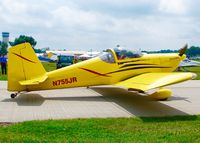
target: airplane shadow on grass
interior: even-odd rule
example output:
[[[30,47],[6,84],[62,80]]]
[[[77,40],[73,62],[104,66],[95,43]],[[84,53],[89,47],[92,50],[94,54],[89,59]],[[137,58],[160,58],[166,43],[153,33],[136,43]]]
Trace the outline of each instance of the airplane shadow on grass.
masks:
[[[175,108],[169,106],[163,103],[168,102],[170,102],[170,100],[185,100],[185,98],[177,97],[173,97],[167,101],[161,101],[163,102],[156,101],[151,99],[146,96],[142,96],[132,92],[130,92],[124,89],[115,87],[92,87],[88,90],[91,90],[91,92],[97,92],[92,96],[81,96],[77,95],[72,97],[64,97],[64,95],[61,97],[43,97],[42,95],[33,93],[21,94],[17,97],[14,99],[5,99],[0,102],[16,102],[18,106],[41,106],[46,100],[59,101],[74,101],[103,102],[109,102],[121,110],[122,110],[128,113],[133,116],[146,117],[152,116],[150,117],[165,116],[185,115],[189,115],[188,114]],[[95,95],[99,92],[99,96]],[[80,92],[77,93],[80,94]]]

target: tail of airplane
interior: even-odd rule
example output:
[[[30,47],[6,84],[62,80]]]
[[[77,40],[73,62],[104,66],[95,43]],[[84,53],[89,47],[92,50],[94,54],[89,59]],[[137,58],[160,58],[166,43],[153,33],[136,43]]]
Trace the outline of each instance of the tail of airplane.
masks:
[[[8,90],[11,91],[26,91],[28,90],[26,85],[24,85],[20,84],[20,81],[25,81],[30,80],[37,77],[43,76],[46,72],[43,66],[36,55],[33,49],[29,43],[23,43],[10,48],[8,54]]]

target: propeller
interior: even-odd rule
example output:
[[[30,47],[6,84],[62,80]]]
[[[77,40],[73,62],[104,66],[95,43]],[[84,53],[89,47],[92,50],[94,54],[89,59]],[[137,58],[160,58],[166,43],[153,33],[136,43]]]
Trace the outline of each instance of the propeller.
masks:
[[[179,50],[179,56],[183,56],[181,55],[185,54],[186,51],[188,47],[188,45],[187,43],[184,47]]]

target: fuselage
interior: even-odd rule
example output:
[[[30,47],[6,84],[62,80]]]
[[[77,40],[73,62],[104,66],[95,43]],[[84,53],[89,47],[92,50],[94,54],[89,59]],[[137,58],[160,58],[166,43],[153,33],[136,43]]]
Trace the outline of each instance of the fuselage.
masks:
[[[102,56],[91,59],[66,67],[53,71],[46,73],[49,79],[38,85],[26,86],[29,91],[39,90],[56,89],[66,88],[79,87],[89,86],[104,85],[112,85],[119,82],[143,73],[156,72],[160,73],[161,72],[173,72],[178,67],[179,63],[183,60],[184,56],[180,56],[177,54],[145,54],[140,57],[134,58],[127,58],[119,60],[114,52],[110,50],[111,55],[113,59],[112,62],[106,59]],[[111,57],[107,57],[108,59]]]

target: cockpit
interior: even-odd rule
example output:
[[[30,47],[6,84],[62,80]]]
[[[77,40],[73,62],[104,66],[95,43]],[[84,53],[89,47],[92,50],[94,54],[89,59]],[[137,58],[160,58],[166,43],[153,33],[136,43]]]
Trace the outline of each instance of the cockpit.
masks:
[[[109,63],[115,63],[115,60],[113,55],[111,51],[106,51],[108,52],[104,52],[98,57],[103,61]]]
[[[117,48],[115,48],[114,51],[116,55],[118,60],[128,59],[133,58],[138,58],[142,56],[142,53],[138,51],[136,52],[134,52],[129,50]]]
[[[109,63],[116,63],[116,60],[127,60],[133,58],[138,58],[142,56],[143,56],[142,52],[138,51],[132,51],[124,49],[118,48],[114,48],[116,49],[109,49],[105,51],[107,52],[104,52],[99,56],[101,60],[102,60]]]

